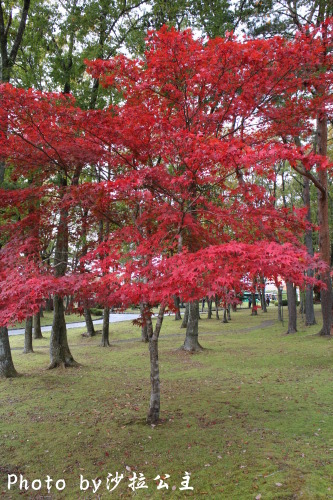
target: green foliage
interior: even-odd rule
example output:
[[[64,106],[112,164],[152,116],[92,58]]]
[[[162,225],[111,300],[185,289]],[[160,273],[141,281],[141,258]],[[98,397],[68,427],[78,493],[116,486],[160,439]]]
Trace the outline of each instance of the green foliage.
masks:
[[[203,0],[193,0],[190,4],[191,20],[195,27],[206,35],[212,38],[224,36],[226,31],[230,31],[234,29],[236,22],[236,16],[231,7],[231,2],[228,0],[215,0],[211,1]]]
[[[283,299],[281,304],[282,306],[286,306],[288,305],[288,301],[287,299]],[[278,306],[278,301],[274,301],[274,305],[277,306]],[[300,303],[298,300],[296,304],[298,307]]]
[[[103,314],[103,309],[95,308],[90,308],[90,311],[92,315],[98,316],[102,316]]]

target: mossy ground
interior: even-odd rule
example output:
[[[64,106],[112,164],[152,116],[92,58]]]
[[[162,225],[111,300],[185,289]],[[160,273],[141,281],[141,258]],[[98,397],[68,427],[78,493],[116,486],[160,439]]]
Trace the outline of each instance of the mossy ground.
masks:
[[[299,333],[285,336],[287,326],[277,322],[277,307],[271,306],[267,314],[260,313],[252,318],[247,308],[232,315],[232,321],[227,324],[203,318],[200,323],[201,344],[206,348],[202,353],[192,355],[178,350],[184,334],[172,317],[166,317],[160,341],[161,401],[161,424],[153,427],[144,424],[149,401],[149,358],[147,345],[130,339],[139,339],[140,330],[129,322],[110,325],[112,347],[99,348],[100,335],[90,339],[81,337],[83,330],[73,329],[68,331],[72,353],[81,366],[76,369],[45,370],[48,364],[48,332],[45,339],[34,341],[35,354],[22,355],[23,336],[11,337],[15,367],[24,377],[0,381],[0,497],[9,498],[127,498],[135,495],[128,487],[128,478],[135,472],[145,474],[149,489],[136,491],[136,498],[185,497],[223,499],[310,499],[333,498],[333,468],[332,341],[315,336],[320,324],[307,329],[299,318]],[[49,496],[45,487],[39,492],[12,490],[7,492],[7,474],[22,474],[30,481],[50,475],[54,480],[65,478],[66,489],[58,494],[53,487]],[[90,480],[99,477],[103,481],[96,495],[90,490],[79,492],[79,474]],[[124,479],[111,495],[106,488],[106,474],[124,473]],[[154,477],[169,473],[169,490],[157,490]],[[181,492],[179,488],[185,471],[190,472],[193,491]],[[262,328],[263,321],[271,320],[273,325]]]

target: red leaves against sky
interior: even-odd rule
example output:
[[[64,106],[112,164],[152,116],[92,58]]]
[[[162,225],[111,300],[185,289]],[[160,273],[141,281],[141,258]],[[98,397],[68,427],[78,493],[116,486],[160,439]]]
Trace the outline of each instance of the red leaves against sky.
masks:
[[[78,298],[119,305],[168,300],[176,293],[186,300],[210,294],[221,294],[244,286],[244,282],[260,274],[272,279],[286,275],[301,284],[309,259],[299,243],[304,229],[303,212],[276,208],[266,187],[274,181],[276,163],[285,159],[292,166],[302,162],[306,169],[329,167],[327,159],[314,154],[309,146],[314,117],[320,112],[331,113],[331,55],[325,52],[322,33],[331,41],[331,25],[327,24],[324,30],[299,35],[294,42],[277,37],[271,40],[214,39],[206,43],[193,39],[190,30],[180,33],[166,28],[149,34],[145,60],[131,60],[121,55],[109,61],[87,62],[88,71],[104,85],[119,93],[120,105],[97,111],[84,111],[77,108],[73,99],[67,96],[16,89],[8,85],[1,86],[0,135],[1,157],[18,189],[1,192],[1,282],[0,305],[3,324],[36,308],[47,292],[72,293]],[[55,278],[51,257],[43,258],[59,232],[59,210],[66,210],[66,229],[69,235],[69,265],[65,276]],[[300,135],[303,146],[293,146],[294,135]],[[10,299],[9,286],[16,291]]]

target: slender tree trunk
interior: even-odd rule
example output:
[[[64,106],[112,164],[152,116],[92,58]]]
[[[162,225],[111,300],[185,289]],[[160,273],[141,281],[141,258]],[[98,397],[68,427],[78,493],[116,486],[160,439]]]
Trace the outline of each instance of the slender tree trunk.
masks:
[[[52,369],[60,366],[69,367],[74,367],[79,365],[73,358],[68,345],[66,324],[65,319],[65,313],[63,301],[63,298],[56,294],[55,293],[53,300],[53,307],[54,311],[50,342],[50,356],[51,362],[48,369]]]
[[[193,352],[196,351],[200,351],[203,349],[198,341],[198,330],[199,308],[199,302],[197,300],[189,303],[189,314],[185,340],[182,349]]]
[[[17,55],[21,45],[24,33],[26,27],[26,23],[30,6],[30,0],[24,0],[22,7],[19,21],[16,30],[13,26],[11,17],[6,23],[2,2],[0,2],[0,50],[1,54],[0,71],[0,83],[9,83],[12,69],[16,61]],[[0,378],[10,378],[18,376],[13,364],[10,347],[7,327],[0,327]],[[6,161],[0,161],[0,188],[4,184],[5,177]],[[12,48],[8,51],[10,44]],[[12,39],[12,43],[7,43]]]
[[[219,319],[219,300],[217,296],[215,296],[215,300],[216,312],[216,319]]]
[[[313,293],[313,287],[310,283],[306,287],[304,305],[305,313],[306,317],[305,322],[307,326],[316,324],[315,316],[314,312]],[[303,200],[304,204],[307,208],[307,213],[306,218],[310,225],[311,223],[311,214],[310,191],[310,180],[306,177],[304,177]],[[305,244],[308,252],[312,257],[314,254],[312,234],[312,228],[310,227],[306,229],[305,236]],[[307,271],[307,276],[312,278],[314,275],[313,269],[309,268]]]
[[[79,365],[74,360],[68,345],[64,303],[63,298],[56,294],[53,296],[53,321],[50,339],[50,361],[49,369],[53,369],[60,366],[73,367]],[[68,225],[67,221],[68,213],[65,208],[60,208],[60,213],[58,229],[55,248],[54,262],[55,274],[56,277],[61,277],[65,275],[67,268],[69,243],[68,242]],[[61,180],[61,187],[65,189],[67,185],[67,180],[64,176]]]
[[[332,320],[332,287],[330,273],[330,242],[329,221],[328,198],[328,178],[326,170],[320,168],[318,171],[318,179],[324,191],[319,191],[318,196],[318,211],[319,233],[319,246],[322,259],[328,265],[328,269],[322,273],[321,280],[326,284],[326,290],[321,289],[321,306],[323,321],[323,326],[320,332],[321,336],[328,336],[331,334]],[[327,157],[327,117],[324,115],[317,119],[317,134],[318,154]]]
[[[34,327],[33,338],[36,339],[42,339],[43,337],[41,329],[40,312],[39,312],[35,314],[33,318],[33,329]]]
[[[94,326],[89,308],[85,307],[84,310],[84,316],[86,324],[87,330],[87,336],[90,337],[94,336],[96,335],[95,331]]]
[[[164,316],[165,306],[161,304],[154,332],[153,330],[151,317],[147,318],[148,334],[149,342],[150,364],[151,371],[150,375],[151,385],[151,392],[149,409],[147,417],[147,423],[151,424],[155,424],[159,421],[160,413],[160,381],[159,372],[158,349],[158,340]]]
[[[181,326],[181,328],[187,328],[189,315],[189,304],[188,301],[185,305],[185,310],[182,323]]]
[[[23,354],[33,353],[32,338],[32,326],[33,320],[32,316],[30,316],[26,318],[25,328],[24,347]]]
[[[227,309],[228,308],[224,307],[223,312],[223,318],[222,322],[224,323],[228,323],[227,314]]]
[[[176,321],[181,320],[182,320],[181,314],[180,311],[180,298],[178,296],[174,296],[174,304],[176,309],[175,318]]]
[[[10,378],[15,377],[18,375],[14,367],[12,359],[9,341],[8,330],[6,327],[0,327],[0,378]]]
[[[297,332],[297,319],[296,296],[296,288],[292,282],[287,282],[286,285],[287,289],[288,309],[288,329],[287,333],[289,334]]]
[[[228,321],[231,321],[231,306],[232,305],[228,304],[227,311],[227,317]]]
[[[140,303],[140,312],[144,322],[141,328],[141,340],[146,343],[149,341],[148,334],[148,325],[145,319],[144,313],[146,308],[146,306],[144,303]]]
[[[256,315],[258,314],[257,310],[256,299],[255,293],[252,293],[252,310],[251,315],[254,316],[252,315]]]
[[[146,343],[150,340],[148,338],[148,333],[147,324],[143,324],[141,328],[141,340],[142,342]]]
[[[305,312],[305,293],[304,291],[300,291],[300,300],[299,313],[303,315]]]
[[[53,309],[53,298],[49,295],[48,299],[46,300],[46,304],[45,309],[47,312],[51,312]]]
[[[69,310],[71,303],[71,297],[70,295],[66,295],[66,299],[65,314],[69,314]]]
[[[282,290],[280,286],[278,289],[278,321],[283,321],[282,312],[282,306],[283,308],[282,301]]]
[[[109,322],[110,308],[108,307],[104,307],[103,318],[102,335],[101,344],[99,344],[103,347],[107,347],[110,346],[109,339]]]
[[[213,301],[207,297],[207,304],[208,310],[208,314],[207,318],[210,319],[212,319],[212,303]]]
[[[41,305],[40,310],[40,318],[43,318],[44,317],[43,308]]]
[[[261,291],[261,303],[262,311],[265,313],[267,313],[266,299],[265,286],[265,281],[264,277],[260,277]]]
[[[305,318],[306,316],[305,322],[306,326],[316,325],[316,322],[314,308],[313,292],[313,288],[311,285],[307,285],[306,289],[304,305],[305,313]],[[308,270],[307,272],[308,276],[313,276],[313,270]]]

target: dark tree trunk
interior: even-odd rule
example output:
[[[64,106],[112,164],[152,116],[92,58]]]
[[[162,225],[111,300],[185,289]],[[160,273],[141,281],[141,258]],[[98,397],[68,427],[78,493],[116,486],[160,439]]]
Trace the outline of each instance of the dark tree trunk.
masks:
[[[53,299],[50,295],[46,301],[45,309],[47,312],[51,312],[53,309]]]
[[[228,308],[224,307],[223,312],[223,318],[222,322],[224,323],[228,323],[227,314],[227,309]]]
[[[278,289],[278,321],[283,321],[282,310],[283,305],[282,304],[282,289],[280,286]]]
[[[9,341],[8,330],[6,327],[0,327],[0,378],[10,378],[15,377],[18,375],[14,367],[12,359]]]
[[[140,304],[140,312],[144,322],[141,328],[141,340],[146,343],[149,341],[148,334],[148,325],[146,319],[145,321],[144,312],[146,307],[145,304],[141,303]]]
[[[185,310],[182,323],[181,326],[181,328],[187,328],[189,315],[189,303],[186,303],[185,306]]]
[[[265,286],[265,281],[264,277],[262,277],[260,278],[261,290],[261,303],[262,311],[265,313],[267,313],[266,299]]]
[[[227,311],[227,317],[228,321],[231,321],[231,306],[232,305],[228,304]]]
[[[148,336],[148,332],[147,325],[146,323],[142,325],[141,330],[141,341],[145,343],[147,343],[149,341]]]
[[[307,326],[316,324],[315,316],[314,312],[313,293],[313,287],[309,283],[306,287],[304,301],[305,317],[305,322]],[[304,177],[303,200],[304,204],[307,208],[307,213],[306,218],[310,225],[311,223],[311,213],[310,190],[310,180],[306,177]],[[314,254],[312,234],[312,229],[310,226],[305,233],[305,244],[308,252],[312,257]],[[307,276],[312,278],[314,275],[313,269],[309,268],[307,271]]]
[[[208,299],[207,297],[208,316],[207,317],[208,319],[212,319],[212,303],[213,303],[212,299]]]
[[[159,372],[158,349],[158,340],[164,316],[165,306],[161,306],[159,312],[154,332],[153,330],[151,316],[147,317],[147,324],[149,343],[150,363],[151,373],[150,371],[151,388],[151,392],[149,410],[147,416],[147,423],[151,424],[155,424],[159,421],[160,413],[160,381]]]
[[[103,318],[102,335],[101,344],[99,344],[103,347],[107,347],[110,346],[109,339],[109,322],[110,308],[108,307],[104,307]]]
[[[199,301],[194,301],[189,303],[189,314],[185,340],[182,349],[193,352],[203,350],[198,341],[198,331],[199,309]]]
[[[326,170],[320,168],[317,175],[323,190],[318,192],[318,211],[319,233],[319,246],[322,259],[330,266],[330,240],[329,221],[328,198],[328,175]],[[320,332],[321,336],[330,336],[332,324],[332,287],[330,273],[330,267],[321,274],[321,279],[326,285],[326,290],[321,289],[321,306],[323,321],[323,326]],[[318,118],[317,123],[317,134],[318,154],[327,157],[327,119],[325,115]]]
[[[178,296],[174,296],[174,304],[176,309],[175,318],[176,321],[181,320],[182,320],[181,314],[180,311],[180,298]]]
[[[296,287],[294,286],[292,282],[287,282],[286,285],[287,289],[288,309],[288,329],[287,333],[289,334],[297,332],[297,319],[296,296]]]
[[[34,328],[33,334],[33,338],[36,339],[42,339],[43,337],[41,329],[40,312],[39,312],[35,314],[33,318],[33,330]]]
[[[26,26],[27,19],[30,6],[30,0],[24,0],[23,3],[20,19],[16,29],[13,29],[12,20],[11,16],[5,25],[5,17],[2,2],[0,2],[0,50],[1,54],[0,73],[0,83],[9,83],[12,69],[16,61],[17,55],[20,48]],[[12,359],[9,341],[8,330],[6,326],[0,327],[0,378],[11,378],[18,375],[14,367]],[[0,187],[4,183],[6,166],[5,161],[0,161]],[[9,51],[9,40],[12,39],[11,48]]]
[[[255,293],[252,293],[252,310],[251,315],[256,315],[258,314],[257,310],[256,299]]]
[[[33,353],[32,338],[32,328],[33,320],[32,316],[30,316],[26,318],[25,328],[24,347],[23,354]]]
[[[13,30],[11,23],[8,21],[7,27],[4,23],[5,16],[3,12],[3,8],[0,1],[0,10],[1,14],[0,21],[0,39],[1,51],[0,82],[9,82],[11,77],[11,72],[16,60],[18,52],[20,48],[26,26],[30,4],[30,0],[24,0],[20,18],[17,28]],[[13,37],[13,42],[11,45],[11,51],[8,50],[10,37]],[[8,30],[11,26],[12,30]]]
[[[49,370],[61,366],[70,367],[79,365],[74,360],[68,345],[66,324],[65,317],[65,312],[63,298],[54,294],[53,301],[53,321],[50,340],[50,361]],[[66,272],[68,259],[68,225],[67,221],[68,213],[66,209],[61,208],[55,248],[54,260],[55,276],[60,277],[64,276]],[[64,176],[61,180],[61,187],[65,189],[67,185],[67,180]]]
[[[313,288],[310,284],[306,289],[305,298],[304,309],[305,307],[305,322],[306,326],[316,325],[316,322],[314,310],[313,292]],[[314,272],[309,270],[308,271],[308,276],[312,273]]]
[[[84,316],[86,324],[87,332],[87,336],[90,337],[91,337],[96,335],[95,331],[94,326],[89,308],[85,307],[84,310]]]
[[[215,300],[216,314],[216,319],[219,319],[219,300],[217,296],[215,296]]]
[[[43,318],[44,317],[43,308],[41,305],[40,310],[40,318]]]
[[[54,311],[50,342],[50,361],[49,370],[60,366],[69,367],[79,366],[78,364],[73,358],[68,345],[66,324],[65,319],[65,313],[63,301],[63,298],[57,295],[54,295],[53,306]]]
[[[69,314],[69,311],[71,303],[71,297],[72,296],[68,295],[67,294],[66,299],[65,314]]]
[[[300,300],[299,313],[303,315],[305,312],[305,293],[304,291],[300,291]]]

